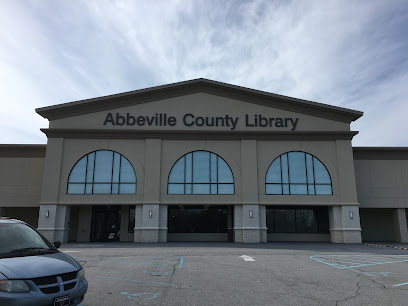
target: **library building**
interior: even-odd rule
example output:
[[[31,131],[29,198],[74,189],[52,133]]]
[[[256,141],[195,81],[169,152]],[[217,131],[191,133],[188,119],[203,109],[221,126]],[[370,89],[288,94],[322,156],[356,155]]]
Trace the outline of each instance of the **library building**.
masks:
[[[408,206],[408,147],[352,147],[352,139],[359,131],[350,130],[350,124],[364,114],[359,111],[288,97],[205,79],[196,79],[172,84],[39,108],[34,111],[49,121],[49,126],[40,130],[47,136],[47,144],[0,144],[0,216],[23,220],[34,227],[51,241],[72,242],[106,242],[113,241],[142,242],[202,241],[256,243],[283,241],[323,241],[337,243],[357,243],[375,241],[408,242],[407,218]]]

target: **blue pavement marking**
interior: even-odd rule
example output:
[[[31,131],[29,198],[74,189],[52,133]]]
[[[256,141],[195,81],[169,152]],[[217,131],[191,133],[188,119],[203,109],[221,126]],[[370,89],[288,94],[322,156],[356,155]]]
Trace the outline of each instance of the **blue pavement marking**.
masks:
[[[354,261],[352,262],[359,261],[363,261],[368,262],[372,261],[376,262],[381,261],[388,261],[390,257],[391,256],[385,257],[383,256],[385,255],[378,255],[362,257],[358,256],[350,255],[346,256],[332,255],[334,256],[328,255],[323,255],[320,257],[326,257],[330,256],[330,259],[328,258],[325,259],[329,260],[333,260],[332,261],[336,260],[349,261]],[[396,256],[401,256],[401,258],[404,258],[408,259],[408,256],[402,255],[398,255]]]
[[[391,272],[365,272],[364,274],[371,276],[379,276],[379,275],[387,277]]]
[[[133,282],[143,283],[150,284],[158,285],[171,286],[176,286],[175,284],[163,283],[155,282],[145,281],[135,280],[123,278],[119,278],[103,276],[94,276],[97,278],[103,278],[108,279],[121,280]]]
[[[121,265],[148,266],[161,266],[172,265],[180,263],[179,267],[180,269],[183,262],[183,257],[176,256],[172,256],[170,257],[150,257],[138,258],[126,257],[119,259],[121,260],[115,259],[101,259],[99,258],[87,259],[88,261],[109,262],[110,262]],[[165,263],[166,259],[168,261],[173,260],[176,259],[176,261],[169,262]]]
[[[407,283],[403,283],[394,285],[392,286],[398,287],[396,286],[408,285],[408,281]]]
[[[339,269],[343,269],[382,264],[393,263],[408,262],[408,255],[314,255],[309,258],[331,266],[335,267]]]
[[[126,292],[121,292],[121,294],[127,295],[127,298],[133,300],[137,301],[140,300],[148,300],[153,299],[158,297],[161,293],[135,293],[131,294]],[[146,295],[151,297],[146,297],[144,298],[145,294]]]

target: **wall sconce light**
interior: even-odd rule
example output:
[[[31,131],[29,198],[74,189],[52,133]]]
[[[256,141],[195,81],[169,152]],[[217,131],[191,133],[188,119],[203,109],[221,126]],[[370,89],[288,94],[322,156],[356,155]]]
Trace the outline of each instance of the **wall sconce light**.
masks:
[[[46,210],[45,215],[46,218],[50,217],[49,216],[49,210]]]
[[[350,219],[353,219],[353,213],[354,212],[350,211],[349,212]]]
[[[149,218],[152,218],[152,210],[149,210]]]
[[[249,217],[252,218],[253,218],[253,211],[251,210],[249,210]]]

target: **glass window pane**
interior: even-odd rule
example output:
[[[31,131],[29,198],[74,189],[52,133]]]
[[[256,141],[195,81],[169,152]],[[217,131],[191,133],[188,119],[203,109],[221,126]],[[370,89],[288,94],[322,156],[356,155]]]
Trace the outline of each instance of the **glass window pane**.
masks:
[[[86,182],[88,183],[92,183],[93,181],[94,172],[93,174],[94,169],[94,166],[95,152],[94,152],[87,155],[88,157],[87,173]]]
[[[119,185],[115,184],[111,184],[112,178],[117,183],[120,181],[126,181],[132,183],[136,183],[136,176],[134,170],[129,161],[118,153],[106,150],[101,150],[99,151],[93,152],[82,158],[74,167],[72,171],[73,175],[70,175],[69,182],[73,180],[79,180],[80,175],[83,179],[79,182],[85,182],[85,175],[86,177],[87,186],[83,185],[84,190],[79,193],[91,194],[102,194],[119,193]],[[136,184],[132,184],[124,190],[124,193],[135,193],[136,189]],[[68,186],[67,193],[78,192],[80,187]],[[85,163],[88,158],[88,164]],[[84,172],[86,167],[86,175]]]
[[[314,216],[314,212],[313,209],[296,209],[296,231],[299,233],[313,233],[317,232],[317,224]]]
[[[120,185],[119,183],[119,194],[135,194],[136,192],[136,184],[125,184],[121,183]]]
[[[210,184],[193,184],[193,194],[210,194]]]
[[[266,184],[266,194],[282,194],[282,185],[280,184]]]
[[[121,183],[126,182],[134,183],[136,182],[136,178],[134,170],[132,166],[128,160],[124,157],[122,155],[121,159],[120,176],[120,181]]]
[[[92,191],[93,183],[89,183],[91,184],[86,184],[85,194],[92,194]]]
[[[267,172],[266,177],[266,183],[281,183],[281,175],[280,158],[276,158],[270,166]]]
[[[117,183],[113,183],[112,186],[112,194],[118,194],[119,192],[119,184]]]
[[[184,184],[173,184],[169,183],[168,186],[168,194],[184,194]]]
[[[286,153],[282,155],[281,156],[282,174],[282,183],[287,183],[289,182],[288,175],[288,168],[287,159],[287,155]]]
[[[94,182],[111,182],[112,172],[112,168],[113,152],[111,151],[98,151],[96,152],[95,163],[95,169]]]
[[[230,194],[234,194],[233,175],[227,163],[215,154],[205,151],[198,151],[187,154],[178,161],[173,168],[169,176],[168,189],[170,194]],[[183,183],[182,186],[170,186],[176,182]],[[225,186],[221,186],[217,182],[225,183]],[[184,181],[184,171],[186,172]]]
[[[119,173],[121,165],[121,160],[120,162],[121,156],[121,155],[117,153],[114,153],[113,170],[113,177],[112,182],[117,183],[119,182]]]
[[[325,167],[318,159],[314,158],[313,157],[314,162],[314,166],[315,182],[318,183],[322,183],[331,184],[331,182],[329,174],[326,168]]]
[[[307,173],[307,181],[309,184],[313,184],[314,182],[314,174],[312,156],[310,154],[306,154]]]
[[[222,158],[218,157],[218,182],[221,183],[233,183],[233,176],[231,171],[228,165]]]
[[[316,190],[316,194],[319,195],[330,195],[332,194],[332,190],[331,185],[317,185],[315,186]]]
[[[193,182],[196,183],[209,183],[210,181],[209,166],[209,152],[199,151],[197,152],[193,152]],[[208,192],[209,194],[209,188],[208,190],[207,194]],[[195,193],[194,190],[193,193]]]
[[[283,186],[283,194],[289,194],[289,184],[283,184],[282,188]]]
[[[274,209],[272,208],[267,208],[266,211],[266,225],[268,229],[267,232],[269,233],[273,233],[275,232]]]
[[[309,184],[308,187],[308,191],[310,195],[314,195],[315,194],[314,185]]]
[[[225,206],[185,206],[178,205],[180,206],[169,206],[168,231],[170,233],[226,233],[228,226],[227,210]]]
[[[68,184],[68,188],[67,193],[70,194],[84,194],[85,184]]]
[[[181,157],[176,163],[171,170],[169,177],[169,183],[184,183],[184,177],[185,171],[184,167],[185,163],[185,157]]]
[[[186,167],[185,172],[185,182],[188,183],[192,183],[193,168],[192,163],[192,157],[193,155],[194,154],[190,153],[185,156],[185,163]]]
[[[218,194],[234,194],[234,185],[232,184],[218,184]]]
[[[305,153],[301,152],[290,152],[289,154],[288,152],[289,160],[288,162],[289,166],[289,175],[290,183],[306,183],[306,176],[305,157]]]
[[[85,182],[85,176],[87,159],[86,156],[82,158],[75,164],[75,165],[72,170],[69,177],[69,182],[81,182],[79,183]]]
[[[217,183],[217,159],[218,157],[214,154],[210,154],[211,158],[211,176],[211,183]]]
[[[294,233],[296,229],[295,228],[295,209],[275,209],[275,229],[276,233]]]
[[[307,185],[305,184],[304,186],[303,184],[299,185],[291,184],[290,187],[290,194],[294,194],[292,195],[299,194],[308,194],[307,189]]]
[[[93,189],[93,193],[96,194],[111,194],[111,184],[94,184]]]

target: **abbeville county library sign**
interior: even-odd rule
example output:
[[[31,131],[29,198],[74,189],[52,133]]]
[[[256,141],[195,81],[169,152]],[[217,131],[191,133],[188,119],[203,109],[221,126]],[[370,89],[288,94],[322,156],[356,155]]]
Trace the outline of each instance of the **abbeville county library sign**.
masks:
[[[245,127],[258,127],[281,128],[290,128],[292,132],[296,129],[299,119],[298,118],[265,117],[260,114],[251,115],[245,114],[245,118],[233,117],[228,115],[222,116],[197,116],[190,113],[185,113],[182,118],[182,123],[184,126],[191,127],[195,126],[200,127],[228,127],[233,131],[242,121]],[[128,113],[124,114],[118,113],[108,113],[104,122],[103,125],[121,126],[125,125],[130,126],[176,126],[179,124],[176,117],[167,115],[166,113],[157,113],[151,116],[135,116]]]

